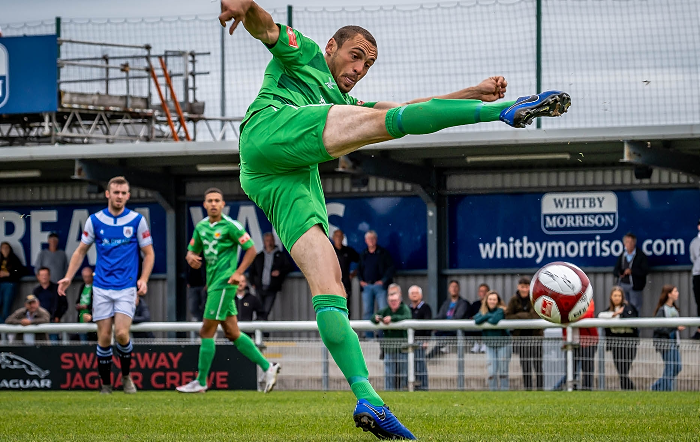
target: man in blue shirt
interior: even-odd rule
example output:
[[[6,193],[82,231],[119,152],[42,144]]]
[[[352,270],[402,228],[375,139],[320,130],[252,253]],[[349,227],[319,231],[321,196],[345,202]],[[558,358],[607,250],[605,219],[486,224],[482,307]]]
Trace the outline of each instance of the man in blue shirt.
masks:
[[[59,294],[64,296],[67,289],[91,245],[95,242],[97,257],[93,287],[93,320],[98,325],[98,344],[97,349],[98,369],[102,382],[101,393],[111,393],[112,389],[111,379],[112,357],[111,338],[113,324],[115,330],[117,352],[120,358],[124,393],[136,393],[136,388],[130,376],[131,355],[133,348],[129,334],[138,296],[146,295],[147,285],[154,263],[154,254],[151,235],[146,222],[142,215],[124,207],[130,196],[129,182],[123,177],[114,177],[109,182],[105,194],[108,201],[107,208],[90,216],[86,222],[80,244],[72,256],[66,275],[59,283]],[[138,278],[139,264],[139,251],[144,253],[140,279]]]

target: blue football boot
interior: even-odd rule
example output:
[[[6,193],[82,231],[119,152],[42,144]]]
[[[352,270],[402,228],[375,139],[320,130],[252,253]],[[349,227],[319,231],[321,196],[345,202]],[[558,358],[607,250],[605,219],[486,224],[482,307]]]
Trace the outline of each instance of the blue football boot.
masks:
[[[357,404],[353,415],[356,425],[366,431],[372,432],[378,439],[405,440],[403,439],[416,440],[415,436],[404,426],[403,426],[386,405],[379,407],[372,406],[366,399],[360,399]]]
[[[571,103],[571,99],[568,94],[560,91],[547,91],[536,95],[518,98],[514,104],[501,112],[499,119],[509,125],[518,128],[522,128],[532,123],[533,119],[539,117],[556,117],[566,112]]]

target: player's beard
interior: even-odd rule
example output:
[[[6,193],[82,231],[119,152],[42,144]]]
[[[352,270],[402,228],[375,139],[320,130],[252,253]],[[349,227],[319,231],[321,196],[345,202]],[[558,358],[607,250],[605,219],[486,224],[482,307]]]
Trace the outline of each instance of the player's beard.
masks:
[[[124,203],[121,203],[121,205],[118,205],[118,203],[111,201],[109,201],[109,208],[116,212],[123,210],[125,205]]]
[[[330,71],[334,81],[335,81],[341,91],[345,93],[350,92],[344,90],[345,85],[341,85],[340,77],[338,77],[337,72],[337,58],[338,56],[336,51],[330,58],[328,65]]]

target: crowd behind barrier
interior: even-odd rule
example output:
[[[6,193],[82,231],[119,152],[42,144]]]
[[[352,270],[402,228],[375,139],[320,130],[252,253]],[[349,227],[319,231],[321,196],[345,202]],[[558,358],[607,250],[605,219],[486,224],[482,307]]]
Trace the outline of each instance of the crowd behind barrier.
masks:
[[[700,343],[694,340],[677,340],[625,338],[607,338],[602,330],[599,341],[587,351],[581,351],[581,341],[576,342],[577,331],[585,329],[604,329],[613,326],[623,328],[673,328],[682,325],[698,327],[699,318],[639,318],[635,319],[585,319],[569,326],[566,340],[562,339],[562,326],[542,320],[503,320],[495,325],[478,325],[472,320],[409,320],[379,325],[366,321],[350,321],[356,332],[384,330],[405,331],[406,338],[367,339],[361,342],[373,383],[387,390],[528,390],[520,358],[533,356],[507,351],[495,357],[502,368],[498,372],[490,367],[493,362],[491,353],[470,352],[477,337],[466,335],[470,331],[491,331],[515,329],[543,330],[544,337],[483,336],[479,338],[488,348],[541,347],[542,360],[541,387],[535,381],[530,388],[549,390],[585,389],[596,390],[661,390],[700,391]],[[281,362],[285,367],[277,388],[293,390],[316,389],[346,389],[344,378],[319,339],[275,339],[274,332],[301,331],[316,331],[315,321],[240,322],[241,330],[254,335],[256,342],[270,359]],[[8,342],[8,334],[20,331],[38,333],[57,333],[65,337],[64,341],[35,341],[33,346],[57,348],[63,345],[84,347],[89,343],[67,340],[71,334],[95,332],[96,324],[43,324],[34,326],[0,326],[2,352],[6,354],[28,345],[18,342]],[[133,326],[133,332],[188,332],[198,330],[201,324],[192,322],[164,323],[152,322]],[[134,354],[147,354],[163,344],[186,346],[198,345],[198,338],[174,339],[134,339]],[[426,359],[419,366],[420,350],[438,344],[442,350],[435,357]],[[456,331],[456,336],[435,338],[417,335],[421,330]],[[182,361],[179,370],[196,371],[196,360]],[[386,370],[388,351],[403,355],[392,360],[394,370]],[[229,377],[236,375],[236,367],[231,365]],[[263,341],[263,332],[271,333],[270,339]],[[379,359],[383,348],[385,360]],[[216,345],[226,345],[222,339]]]

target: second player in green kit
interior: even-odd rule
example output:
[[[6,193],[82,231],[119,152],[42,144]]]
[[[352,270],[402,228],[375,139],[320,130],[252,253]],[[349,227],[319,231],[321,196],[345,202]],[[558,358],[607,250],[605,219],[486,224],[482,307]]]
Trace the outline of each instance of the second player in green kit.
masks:
[[[223,321],[228,317],[237,315],[234,298],[237,286],[229,283],[230,276],[236,271],[239,245],[245,251],[254,247],[253,241],[246,232],[241,224],[227,216],[222,214],[220,222],[210,223],[208,217],[196,225],[188,250],[198,254],[203,253],[206,264],[207,298],[203,318],[210,320]]]
[[[176,389],[184,393],[198,393],[207,391],[207,378],[215,353],[215,336],[218,325],[221,324],[227,338],[234,343],[239,351],[263,369],[265,385],[264,391],[269,393],[275,385],[280,368],[279,364],[271,363],[262,355],[253,341],[239,330],[236,317],[237,313],[235,301],[236,288],[244,272],[252,262],[256,254],[253,241],[240,223],[222,213],[225,204],[221,190],[214,188],[206,190],[204,206],[208,216],[197,224],[188,248],[187,259],[189,265],[196,269],[202,266],[200,254],[204,255],[206,263],[207,297],[200,334],[202,340],[200,349],[197,379]],[[237,266],[239,246],[245,251],[241,265]]]

